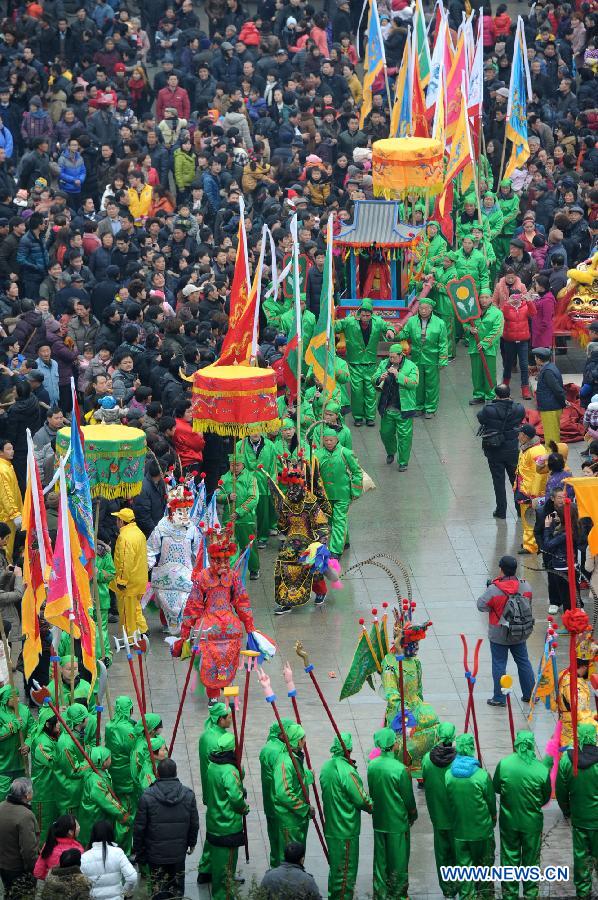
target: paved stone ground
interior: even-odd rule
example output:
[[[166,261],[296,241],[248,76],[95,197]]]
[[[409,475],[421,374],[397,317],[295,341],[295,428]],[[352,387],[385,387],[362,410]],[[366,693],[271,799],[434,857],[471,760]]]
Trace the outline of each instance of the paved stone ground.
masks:
[[[475,413],[466,405],[470,394],[468,359],[460,347],[459,358],[444,372],[440,412],[433,421],[416,420],[413,458],[406,474],[386,465],[377,429],[354,430],[355,451],[378,487],[354,504],[351,514],[351,547],[343,561],[344,568],[379,551],[398,557],[408,566],[419,616],[432,619],[434,624],[421,646],[425,697],[444,719],[452,720],[461,732],[464,721],[467,690],[463,675],[461,631],[472,645],[477,637],[486,637],[486,617],[476,610],[475,600],[502,554],[517,551],[521,532],[512,509],[506,522],[496,522],[491,515],[494,504],[490,478],[476,433]],[[395,593],[387,576],[369,566],[362,577],[348,577],[343,592],[333,592],[324,609],[316,611],[311,605],[282,618],[272,617],[274,539],[262,558],[262,580],[249,584],[256,623],[279,642],[279,656],[268,665],[282,714],[291,714],[281,670],[286,658],[293,664],[301,712],[316,772],[327,757],[334,733],[294,650],[294,641],[301,638],[309,652],[320,683],[340,727],[352,731],[359,770],[365,777],[365,761],[372,746],[372,735],[382,721],[385,703],[367,688],[349,701],[337,701],[357,641],[359,617],[384,600],[393,601]],[[248,818],[251,863],[239,862],[239,873],[260,878],[267,866],[267,837],[261,803],[258,756],[273,716],[254,677],[251,684],[244,761],[250,811]],[[149,663],[149,706],[163,716],[167,738],[171,733],[186,665],[170,659],[155,616],[151,622],[153,643]],[[476,692],[476,706],[485,767],[492,773],[498,760],[511,750],[506,711],[486,707],[491,685],[488,640],[483,641]],[[422,792],[417,792],[419,818],[412,832],[410,896],[418,900],[440,897],[433,860],[432,831]],[[174,753],[182,780],[199,791],[197,743],[206,714],[206,700],[189,696]],[[546,811],[542,864],[571,864],[570,830],[553,800]],[[544,575],[529,570],[524,573],[533,584],[537,628],[529,643],[533,666],[537,666],[546,624],[547,595]],[[371,897],[372,830],[370,818],[364,815],[357,897]],[[314,874],[325,896],[327,869],[315,831],[310,828],[306,868]],[[533,724],[540,754],[554,726],[553,716],[543,708],[536,713]],[[112,695],[131,689],[125,660],[116,658],[110,677]],[[195,884],[197,853],[189,859],[187,895],[204,900],[210,891]],[[517,682],[514,697],[516,728],[526,725]],[[573,896],[572,886],[558,885],[541,896]],[[582,358],[575,353],[562,368],[579,372]],[[572,449],[573,468],[578,467],[579,447]],[[533,569],[540,564],[529,557],[521,559]],[[562,651],[558,668],[566,665]]]

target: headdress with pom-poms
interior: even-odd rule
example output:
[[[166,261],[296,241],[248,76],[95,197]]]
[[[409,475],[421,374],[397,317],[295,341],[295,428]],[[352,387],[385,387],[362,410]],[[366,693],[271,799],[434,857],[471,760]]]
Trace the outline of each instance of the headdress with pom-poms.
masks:
[[[413,614],[417,605],[414,600],[409,601],[407,598],[403,598],[400,609],[393,607],[394,623],[394,635],[395,649],[398,649],[397,642],[404,652],[407,657],[415,656],[418,650],[418,645],[421,640],[425,639],[427,630],[432,625],[432,621],[427,621],[421,624],[414,624],[413,619]]]
[[[219,558],[223,559],[233,557],[236,553],[238,548],[233,539],[233,522],[227,522],[223,529],[209,528],[206,532],[205,536],[208,544],[208,554],[211,559]]]
[[[187,488],[184,483],[181,483],[175,487],[170,489],[167,494],[167,504],[169,512],[170,513],[177,509],[190,508],[193,506],[194,498],[193,493],[189,490]]]
[[[299,459],[295,461],[289,459],[287,453],[278,459],[282,462],[282,468],[278,475],[278,480],[281,484],[288,485],[294,484],[304,486],[306,481],[305,466],[305,462],[302,452],[298,453]]]

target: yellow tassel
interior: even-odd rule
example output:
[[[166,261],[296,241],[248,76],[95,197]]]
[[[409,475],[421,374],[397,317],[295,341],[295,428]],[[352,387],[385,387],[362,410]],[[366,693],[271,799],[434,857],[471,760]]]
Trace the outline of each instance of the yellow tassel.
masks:
[[[193,419],[193,430],[197,432],[209,432],[218,434],[222,436],[232,436],[240,438],[262,433],[266,431],[274,431],[281,427],[281,421],[278,417],[273,419],[261,422],[245,423],[219,423],[209,419]]]

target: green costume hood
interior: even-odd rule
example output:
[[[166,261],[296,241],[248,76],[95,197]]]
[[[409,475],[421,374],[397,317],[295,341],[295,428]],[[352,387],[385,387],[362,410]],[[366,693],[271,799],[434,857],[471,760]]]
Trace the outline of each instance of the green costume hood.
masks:
[[[166,742],[165,738],[161,735],[150,739],[152,751],[154,753],[161,749],[161,747],[165,746]]]
[[[373,305],[372,300],[368,298],[364,298],[361,303],[360,307],[358,311],[373,312]]]
[[[72,656],[73,655],[68,654],[60,657],[60,664],[61,666],[69,664],[73,662],[73,661],[78,663],[78,662],[77,658]]]
[[[146,713],[145,719],[149,733],[162,725],[161,715],[151,713]],[[143,721],[140,719],[135,726],[135,734],[138,738],[144,735]]]
[[[323,432],[323,437],[333,437],[338,439],[338,432],[334,429],[331,427],[324,427]]]
[[[386,727],[378,730],[374,735],[374,742],[376,747],[383,751],[389,751],[393,749],[397,739],[395,732],[390,728]]]
[[[103,765],[106,761],[111,755],[110,749],[101,746],[97,746],[92,749],[90,755],[91,760],[98,769],[102,769]]]
[[[111,720],[114,724],[125,722],[130,722],[133,709],[133,701],[128,695],[122,695],[116,698],[115,703],[114,714]]]
[[[217,746],[218,748],[217,753],[223,753],[233,751],[235,750],[235,738],[229,731],[219,737]]]
[[[449,745],[454,741],[456,730],[455,726],[449,722],[440,722],[437,733],[441,743]]]
[[[289,418],[286,417],[282,420],[281,429],[294,429],[295,427],[295,423]]]
[[[435,301],[428,296],[427,297],[423,297],[419,298],[419,305],[424,304],[428,304],[433,310],[436,309],[436,305]]]
[[[296,723],[291,721],[289,725],[284,727],[291,748],[296,749],[301,739],[305,737],[305,732],[304,728]]]
[[[66,724],[71,728],[73,728],[80,724],[88,718],[89,712],[87,708],[83,704],[77,703],[72,703],[66,710],[64,716]]]
[[[520,759],[530,762],[536,759],[535,748],[535,741],[532,732],[525,730],[521,730],[517,732],[514,744],[515,750]]]
[[[344,751],[339,740],[338,735],[334,740],[330,748],[330,753],[334,756],[344,756]],[[349,732],[341,732],[342,739],[348,751],[351,751],[353,747],[352,736]]]
[[[596,735],[596,730],[593,724],[587,723],[578,725],[578,743],[580,750],[585,746],[595,746],[597,742]]]
[[[16,689],[9,684],[6,684],[0,688],[0,709],[6,708],[13,697],[18,697],[18,693]]]
[[[83,679],[80,679],[74,690],[74,700],[77,701],[83,700],[86,706],[87,702],[88,703],[92,690],[91,684],[87,681]]]
[[[399,343],[394,343],[396,344],[392,344],[389,348],[389,353],[403,354],[404,353],[404,349],[403,345]]]
[[[229,709],[224,702],[219,701],[210,706],[208,718],[204,721],[206,726],[210,724],[217,725],[219,719],[225,716],[229,713]]]
[[[474,757],[475,755],[475,744],[473,735],[469,734],[462,734],[457,737],[456,742],[456,749],[459,755],[463,756]]]

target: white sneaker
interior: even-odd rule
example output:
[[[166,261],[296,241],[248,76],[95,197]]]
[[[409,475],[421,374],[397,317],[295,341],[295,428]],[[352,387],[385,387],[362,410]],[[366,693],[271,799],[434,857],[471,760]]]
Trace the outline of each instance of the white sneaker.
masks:
[[[553,604],[550,604],[548,608],[548,614],[552,615],[556,615],[558,612],[560,607],[557,606]]]

